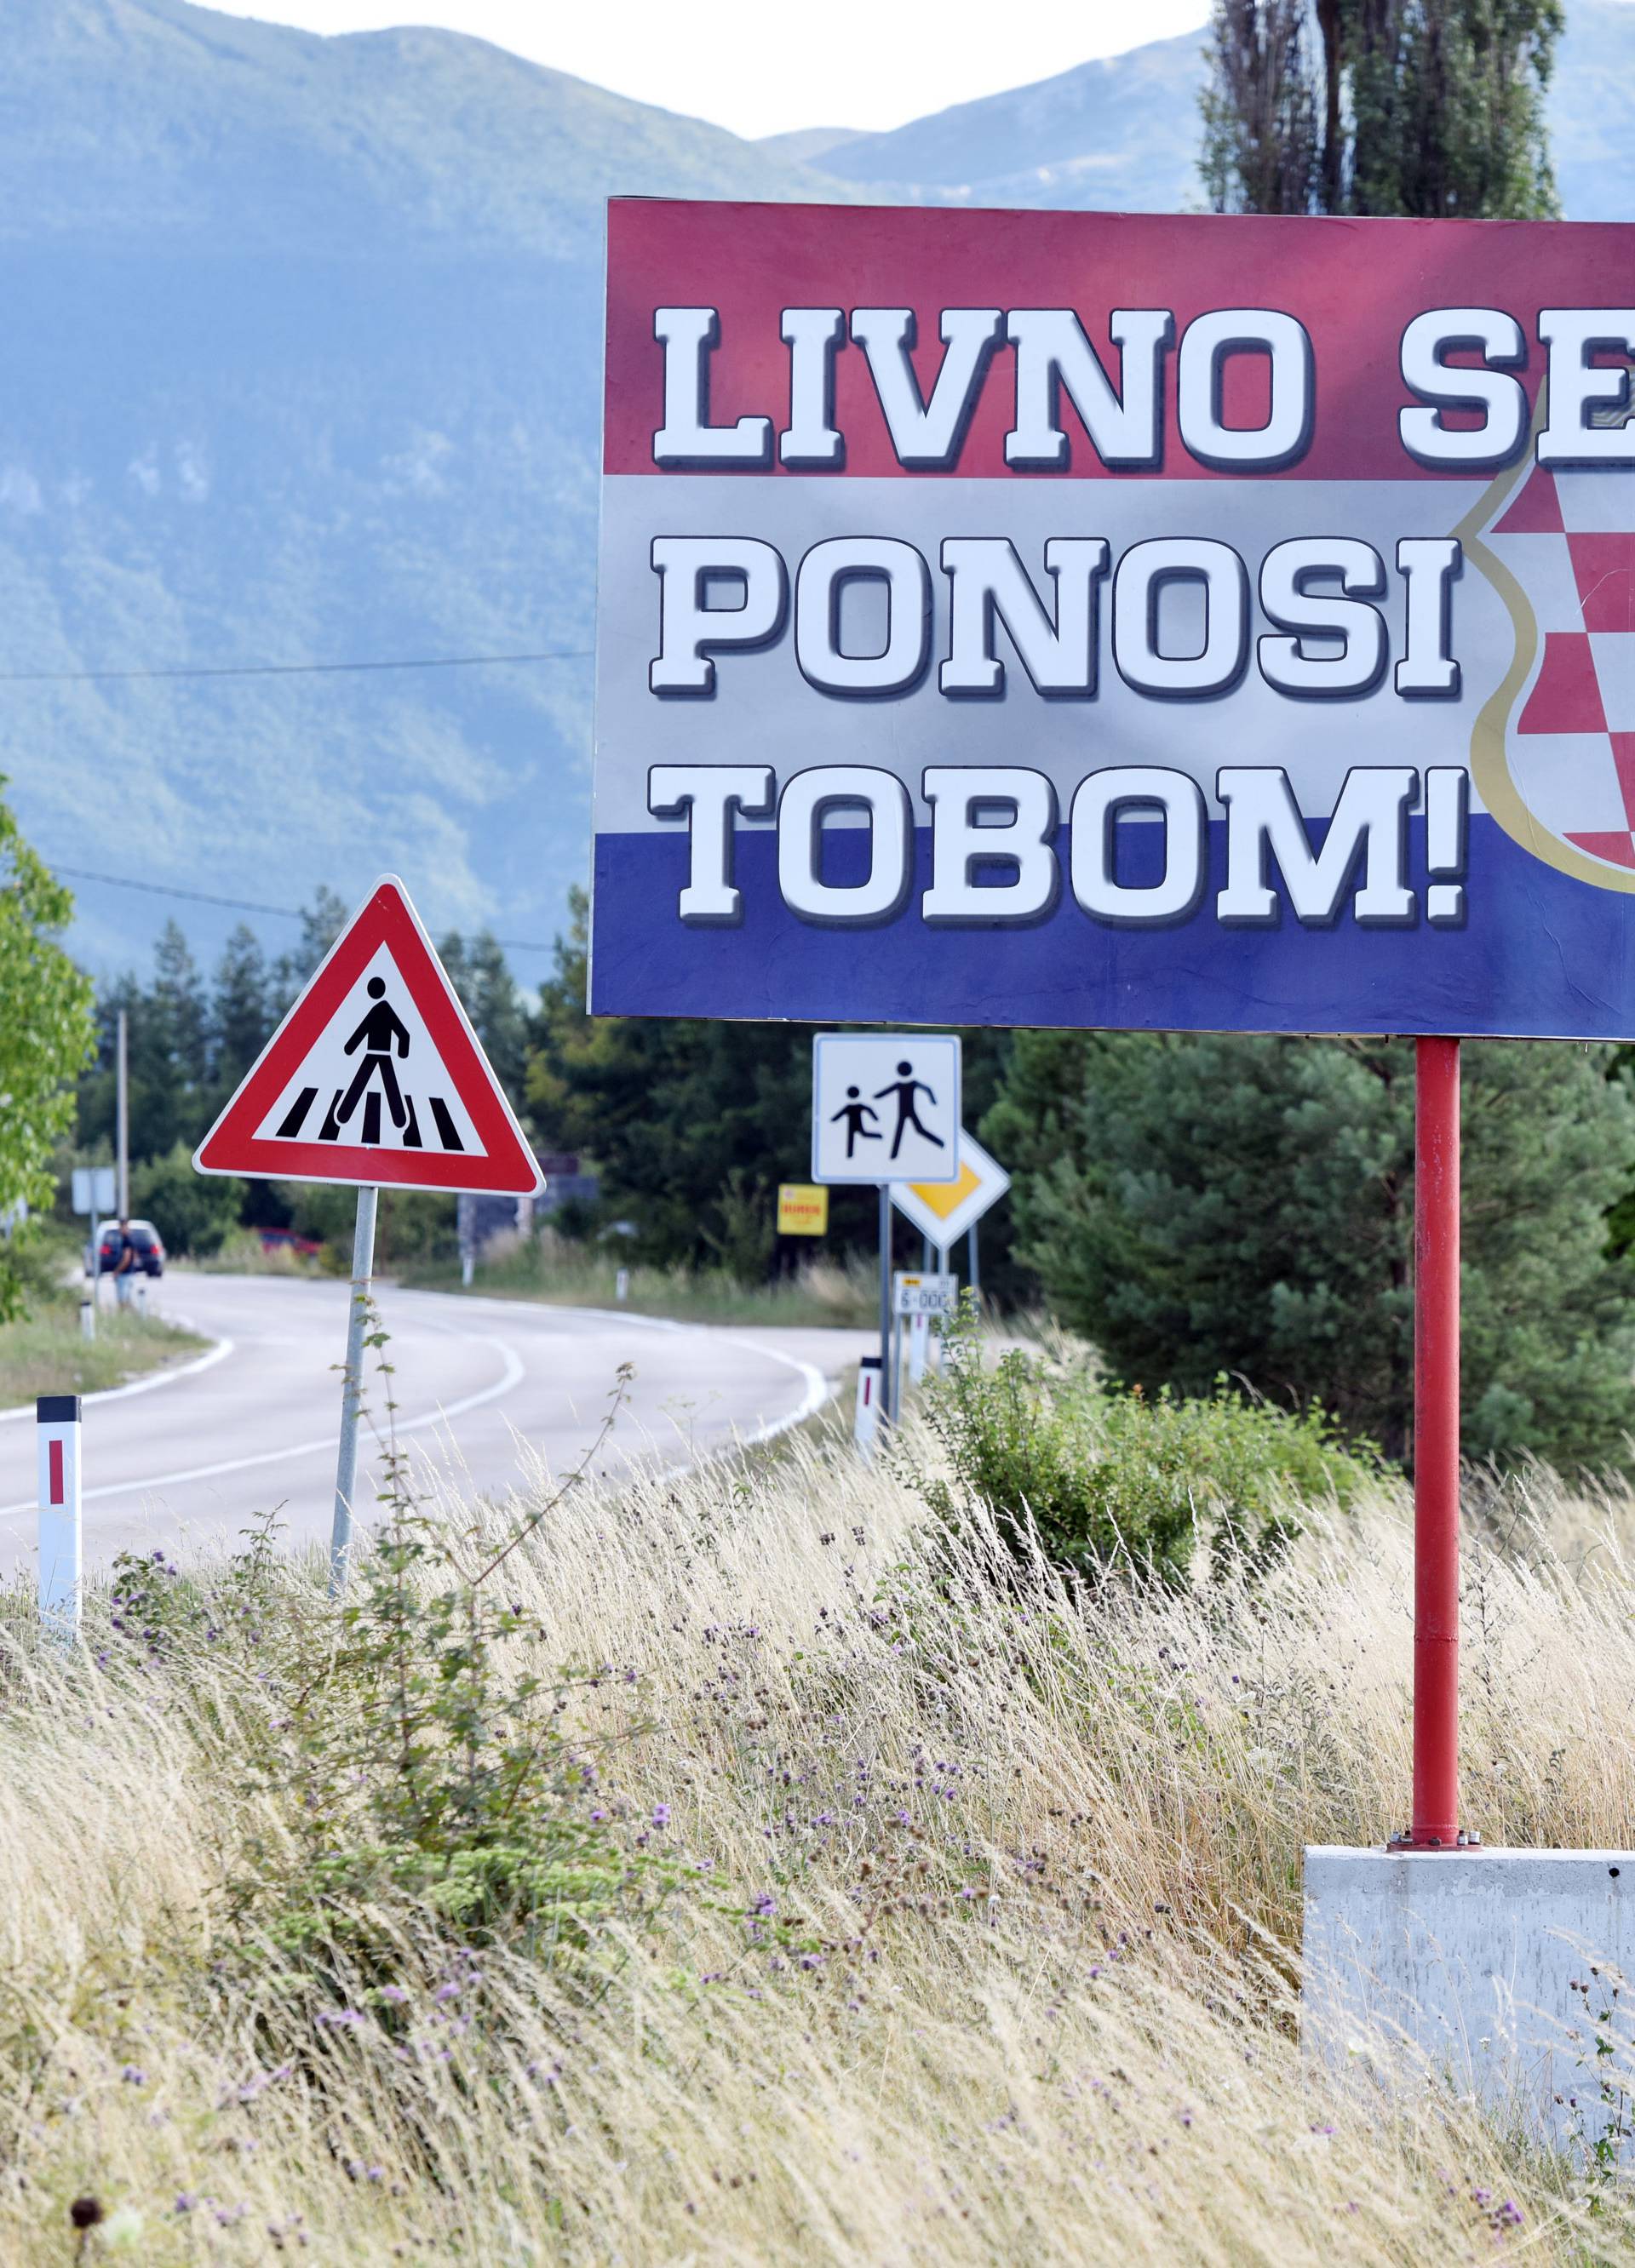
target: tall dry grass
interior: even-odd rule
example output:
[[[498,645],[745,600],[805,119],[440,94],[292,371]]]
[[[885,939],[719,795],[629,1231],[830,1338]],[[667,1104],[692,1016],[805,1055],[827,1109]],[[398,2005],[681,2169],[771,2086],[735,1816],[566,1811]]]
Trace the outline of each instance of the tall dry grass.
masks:
[[[97,1629],[80,1660],[55,1661],[13,1614],[0,1730],[0,2259],[28,2268],[74,2260],[544,2263],[1263,2263],[1631,2259],[1635,2234],[1618,2185],[1525,2152],[1434,2086],[1388,2105],[1342,2093],[1301,2061],[1293,2024],[1304,1841],[1378,1841],[1399,1819],[1407,1783],[1408,1538],[1402,1503],[1387,1493],[1342,1520],[1322,1515],[1269,1582],[1181,1595],[1076,1597],[1043,1566],[1019,1569],[989,1525],[932,1537],[906,1462],[864,1473],[839,1442],[806,1442],[769,1468],[567,1496],[506,1568],[507,1592],[545,1624],[556,1660],[597,1670],[571,1703],[629,1848],[668,1855],[678,1884],[653,1911],[607,1922],[585,1960],[460,1947],[410,1902],[381,1907],[367,1934],[394,1949],[390,2021],[339,1951],[325,1989],[234,1942],[228,1884],[295,1848],[299,1821],[256,1759],[291,1704],[276,1643],[199,1628],[151,1660]],[[1629,1845],[1635,1837],[1634,1646],[1624,1498],[1570,1501],[1544,1476],[1493,1496],[1468,1560],[1466,1734],[1471,1822],[1493,1840]],[[328,1613],[308,1568],[276,1577],[276,1609],[320,1638]],[[448,1520],[498,1532],[508,1513],[448,1506]],[[87,2197],[105,2217],[81,2239],[69,2215]]]

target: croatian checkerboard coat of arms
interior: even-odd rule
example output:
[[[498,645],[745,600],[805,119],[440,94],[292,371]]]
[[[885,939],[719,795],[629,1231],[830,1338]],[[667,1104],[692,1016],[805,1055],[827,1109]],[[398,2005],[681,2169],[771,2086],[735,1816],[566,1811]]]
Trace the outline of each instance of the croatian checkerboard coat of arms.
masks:
[[[1466,560],[1490,581],[1506,609],[1515,638],[1509,665],[1475,722],[1470,755],[1473,785],[1485,807],[1520,846],[1561,872],[1602,888],[1635,893],[1635,482],[1628,465],[1551,470],[1528,458],[1499,475],[1459,533]],[[1626,428],[1631,412],[1626,407],[1594,416],[1597,429]]]

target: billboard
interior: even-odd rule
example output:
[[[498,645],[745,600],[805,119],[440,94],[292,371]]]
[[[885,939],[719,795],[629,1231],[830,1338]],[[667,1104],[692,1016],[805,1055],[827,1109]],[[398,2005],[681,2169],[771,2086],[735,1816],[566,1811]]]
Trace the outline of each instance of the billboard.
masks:
[[[1620,226],[821,208],[636,200],[609,206],[591,1005],[595,1012],[864,1022],[1602,1037],[1635,1035],[1635,230]]]

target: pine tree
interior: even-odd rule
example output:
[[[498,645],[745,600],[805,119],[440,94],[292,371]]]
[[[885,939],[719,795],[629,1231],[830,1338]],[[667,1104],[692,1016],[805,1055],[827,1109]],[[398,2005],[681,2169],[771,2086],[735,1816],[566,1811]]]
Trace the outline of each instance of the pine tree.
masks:
[[[515,1103],[520,1097],[526,1074],[528,1023],[522,997],[499,945],[490,932],[481,930],[468,941],[458,932],[451,932],[438,946],[439,956],[505,1093]]]
[[[347,919],[349,909],[336,893],[326,886],[319,886],[309,906],[301,913],[302,932],[298,944],[278,956],[270,970],[269,989],[276,1016],[283,1016],[335,942]]]
[[[174,1084],[202,1086],[207,1074],[209,1019],[203,985],[196,962],[180,925],[173,919],[167,920],[155,946],[155,980],[149,1006],[154,1027],[151,1042],[166,1064]]]
[[[1564,16],[1560,0],[1319,0],[1309,14],[1300,0],[1215,0],[1200,168],[1214,209],[1225,211],[1498,217],[1550,217],[1558,210],[1545,127],[1544,100]]]
[[[225,1093],[235,1088],[257,1057],[274,1027],[268,966],[261,944],[248,926],[241,923],[231,932],[216,969],[210,1015],[210,1049],[211,1083]]]
[[[982,1132],[1013,1167],[1021,1253],[1039,1272],[1052,1311],[1090,1337],[1124,1379],[1202,1392],[1225,1370],[1281,1403],[1321,1403],[1398,1456],[1410,1446],[1412,1344],[1413,1057],[1410,1042],[1020,1034],[1005,1093]],[[1606,1074],[1609,1050],[1485,1042],[1464,1048],[1463,1391],[1466,1451],[1507,1459],[1530,1450],[1571,1466],[1624,1455],[1635,1415],[1635,1266],[1609,1256],[1604,1215],[1635,1162],[1635,1097]]]

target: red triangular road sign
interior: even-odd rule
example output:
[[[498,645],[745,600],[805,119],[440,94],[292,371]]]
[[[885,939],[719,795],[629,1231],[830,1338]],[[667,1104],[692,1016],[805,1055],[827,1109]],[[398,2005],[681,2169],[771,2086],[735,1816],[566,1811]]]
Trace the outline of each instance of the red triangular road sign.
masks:
[[[384,876],[336,941],[196,1152],[193,1163],[203,1173],[473,1192],[532,1195],[543,1185],[535,1160],[401,881]]]

